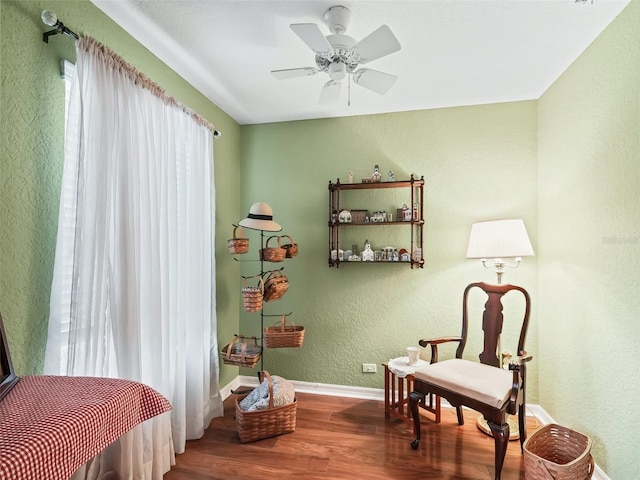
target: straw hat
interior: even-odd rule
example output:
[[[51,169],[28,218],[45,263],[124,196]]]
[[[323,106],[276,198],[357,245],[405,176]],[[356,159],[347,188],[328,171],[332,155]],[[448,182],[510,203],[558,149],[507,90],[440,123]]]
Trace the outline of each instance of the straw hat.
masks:
[[[250,229],[274,232],[282,230],[282,228],[279,224],[273,221],[273,217],[272,208],[267,204],[263,202],[253,203],[250,209],[248,216],[239,222],[239,225]]]

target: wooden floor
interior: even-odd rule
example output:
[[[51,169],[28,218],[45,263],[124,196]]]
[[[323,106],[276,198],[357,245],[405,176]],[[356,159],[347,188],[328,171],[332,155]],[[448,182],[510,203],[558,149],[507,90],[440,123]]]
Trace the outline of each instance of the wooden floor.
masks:
[[[465,413],[465,426],[458,426],[454,409],[442,409],[442,423],[436,425],[427,411],[422,413],[422,441],[418,451],[411,450],[410,443],[413,438],[412,428],[400,419],[385,419],[383,402],[321,395],[297,393],[297,422],[295,432],[246,444],[240,444],[235,427],[235,400],[233,395],[225,401],[225,416],[213,420],[202,439],[187,442],[185,453],[176,456],[176,465],[164,476],[164,480],[198,480],[223,479],[227,480],[316,479],[360,479],[367,480],[400,479],[406,480],[419,479],[484,480],[493,478],[494,443],[492,438],[479,431],[475,421],[477,414],[471,411]],[[519,441],[510,441],[502,474],[504,480],[525,479]],[[528,417],[528,435],[538,426],[534,417]]]

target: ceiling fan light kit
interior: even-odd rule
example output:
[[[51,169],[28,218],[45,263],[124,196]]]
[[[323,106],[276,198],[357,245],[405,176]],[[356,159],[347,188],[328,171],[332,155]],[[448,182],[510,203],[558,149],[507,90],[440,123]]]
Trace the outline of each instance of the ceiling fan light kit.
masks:
[[[323,21],[329,30],[334,34],[343,34],[347,29],[351,20],[351,11],[347,8],[343,6],[334,6],[326,10],[323,16]]]
[[[335,81],[339,81],[345,78],[346,74],[346,65],[343,63],[334,61],[329,65],[328,70],[329,75],[331,79]]]
[[[361,65],[395,52],[401,49],[401,45],[388,26],[383,25],[358,42],[351,37],[345,34],[351,19],[351,11],[343,6],[334,6],[325,11],[322,19],[332,35],[324,36],[317,25],[312,23],[291,24],[290,27],[315,54],[316,67],[304,67],[275,70],[271,72],[276,79],[287,79],[325,73],[331,78],[324,86],[319,99],[321,105],[339,100],[342,80],[348,77],[356,84],[382,95],[388,92],[397,79],[397,76],[368,68],[357,68]]]

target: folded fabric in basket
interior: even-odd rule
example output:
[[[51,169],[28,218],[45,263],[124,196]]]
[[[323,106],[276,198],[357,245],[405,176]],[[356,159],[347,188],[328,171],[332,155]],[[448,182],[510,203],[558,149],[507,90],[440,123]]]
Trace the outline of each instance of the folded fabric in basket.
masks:
[[[254,388],[239,404],[240,409],[244,411],[252,411],[269,409],[269,388],[268,379],[265,377],[258,387]],[[295,392],[293,384],[287,380],[281,377],[273,375],[271,377],[273,384],[273,407],[280,407],[292,403],[295,398]]]
[[[261,347],[255,345],[251,345],[247,344],[245,351],[245,356],[255,356],[261,352]],[[234,355],[241,355],[242,351],[243,343],[236,343],[232,345],[230,353]]]
[[[417,363],[413,365],[409,365],[409,358],[406,356],[400,357],[394,359],[390,359],[387,365],[390,371],[399,377],[403,378],[410,374],[412,374],[419,369],[429,364],[428,362],[421,359],[418,359]]]

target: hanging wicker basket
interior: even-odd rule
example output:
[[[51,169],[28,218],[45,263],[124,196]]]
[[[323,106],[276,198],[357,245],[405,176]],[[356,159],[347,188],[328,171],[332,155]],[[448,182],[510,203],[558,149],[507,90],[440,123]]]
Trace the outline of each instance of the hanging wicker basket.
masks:
[[[249,239],[244,237],[244,228],[240,226],[234,226],[233,233],[233,238],[228,240],[228,246],[230,254],[244,254],[248,252],[249,248]]]
[[[592,477],[594,470],[594,460],[590,453],[591,441],[589,437],[565,427],[555,424],[549,424],[536,431],[525,441],[523,446],[525,474],[526,480],[586,480]]]
[[[258,345],[256,336],[246,337],[242,335],[234,335],[234,339],[222,348],[221,354],[224,364],[253,368],[261,357],[261,347]]]
[[[287,235],[283,235],[282,238],[284,238],[288,239],[289,243],[283,244],[282,247],[286,251],[285,256],[287,258],[293,258],[298,255],[298,246],[293,240],[291,236]]]
[[[263,336],[265,343],[265,347],[270,348],[296,348],[301,347],[304,339],[304,326],[295,325],[292,321],[287,320],[286,316],[282,315],[281,320],[273,325],[274,326],[264,327]]]
[[[285,294],[289,287],[288,278],[279,270],[269,272],[264,283],[264,300],[268,302],[280,299]]]
[[[286,251],[281,245],[281,236],[272,236],[267,239],[264,248],[260,250],[262,260],[270,262],[281,262],[285,260],[286,256]],[[270,241],[275,238],[277,242],[277,246],[270,246]]]
[[[244,311],[251,312],[255,312],[261,310],[263,305],[264,289],[264,282],[261,276],[256,276],[243,279],[242,295],[243,299],[243,305]],[[246,281],[250,278],[255,278],[258,277],[258,282],[257,286],[248,286]]]
[[[269,407],[266,409],[247,412],[241,409],[239,405],[246,395],[236,397],[236,427],[241,443],[246,443],[275,436],[293,432],[296,426],[297,401],[295,397],[292,403],[278,407],[273,407],[273,382],[270,375],[267,371],[262,371],[268,380],[269,390]]]

